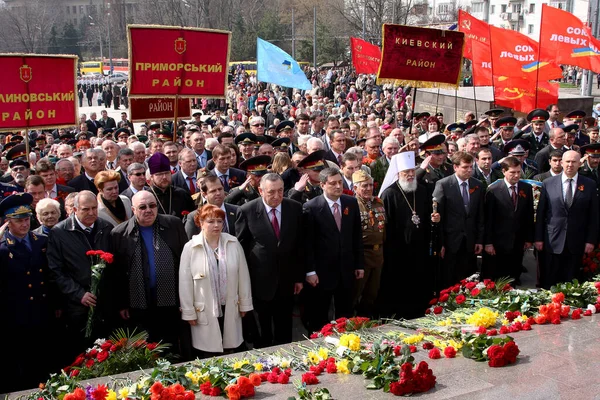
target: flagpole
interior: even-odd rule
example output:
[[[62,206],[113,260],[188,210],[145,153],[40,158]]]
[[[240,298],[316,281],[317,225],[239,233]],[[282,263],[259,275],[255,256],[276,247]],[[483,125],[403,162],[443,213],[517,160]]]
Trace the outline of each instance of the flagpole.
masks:
[[[476,88],[474,84],[474,79],[473,82],[473,88],[474,102],[475,114],[477,120],[478,118],[477,102],[476,93]]]
[[[177,135],[178,125],[177,127],[178,121],[178,95],[175,95],[174,114],[173,133],[173,142],[176,143],[177,141]]]
[[[458,98],[457,93],[458,95],[458,90],[455,90],[455,115],[454,120],[456,123],[457,119],[457,115],[458,111],[457,108],[458,100],[457,100]]]
[[[540,22],[540,31],[538,41],[538,56],[537,61],[538,63],[536,71],[535,95],[535,108],[538,108],[538,93],[539,77],[540,63],[541,47],[541,43],[542,31],[544,24]],[[544,7],[542,7],[541,21],[542,21],[543,21],[544,13]]]
[[[313,15],[314,19],[313,24],[313,65],[316,70],[317,67],[317,51],[316,47],[317,39],[317,21],[316,6],[314,6],[313,9]]]
[[[416,102],[417,94],[417,87],[414,88],[414,94],[411,109],[411,116],[409,130],[409,135],[412,135],[412,131],[414,118],[414,111]]]
[[[440,89],[439,87],[437,91],[436,102],[436,115],[438,111],[439,97],[440,93]]]

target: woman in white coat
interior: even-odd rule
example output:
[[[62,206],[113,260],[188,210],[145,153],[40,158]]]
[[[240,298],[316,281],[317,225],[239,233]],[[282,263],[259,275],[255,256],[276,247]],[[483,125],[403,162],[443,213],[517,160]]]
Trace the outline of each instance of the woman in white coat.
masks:
[[[221,231],[226,215],[219,207],[207,204],[195,215],[195,223],[201,227],[201,232],[193,237],[185,246],[181,258],[179,274],[179,291],[182,314],[182,319],[188,321],[191,326],[192,346],[205,356],[209,353],[223,353],[225,349],[236,349],[242,345],[244,341],[242,330],[242,317],[249,311],[253,310],[250,279],[243,249],[235,237]]]

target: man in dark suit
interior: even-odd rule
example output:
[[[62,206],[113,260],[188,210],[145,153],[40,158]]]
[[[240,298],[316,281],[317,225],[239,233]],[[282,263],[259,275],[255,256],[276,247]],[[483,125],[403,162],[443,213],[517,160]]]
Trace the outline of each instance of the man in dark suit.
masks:
[[[557,104],[551,104],[546,107],[546,111],[549,113],[549,119],[545,122],[544,131],[547,135],[549,133],[550,129],[555,128],[562,128],[564,125],[558,120],[560,116],[560,110]]]
[[[66,212],[64,206],[65,199],[70,193],[75,191],[74,189],[68,186],[57,184],[56,181],[57,176],[55,170],[55,166],[44,158],[36,163],[36,173],[44,180],[46,195],[47,198],[51,198],[56,200],[60,203],[61,215],[61,220],[66,219]]]
[[[480,148],[477,153],[476,160],[474,167],[473,177],[476,179],[481,181],[485,188],[486,188],[493,183],[498,180],[503,178],[502,173],[498,170],[491,168],[493,159],[493,156],[490,148]]]
[[[197,161],[193,151],[185,148],[180,151],[178,156],[180,168],[179,171],[172,175],[172,186],[185,190],[190,195],[194,195],[197,190],[196,174],[197,170]]]
[[[100,121],[97,120],[97,116],[96,112],[92,112],[91,114],[90,112],[90,118],[86,122],[88,129],[88,131],[93,135],[91,136],[96,136],[97,134],[98,128],[101,127]]]
[[[550,144],[538,152],[535,157],[535,162],[538,166],[539,172],[547,172],[550,168],[549,160],[550,158],[550,154],[553,150],[557,150],[562,151],[566,143],[566,135],[565,131],[561,128],[554,128],[550,130],[549,137]]]
[[[225,195],[222,183],[216,176],[209,175],[202,179],[201,180],[200,187],[202,198],[206,200],[206,204],[212,204],[222,209],[226,215],[226,219],[223,226],[223,231],[232,235],[236,235],[235,224],[236,213],[238,206],[224,203]],[[195,210],[184,217],[183,222],[186,233],[189,239],[200,232],[200,227],[196,226],[194,219],[199,210]],[[200,209],[204,204],[199,204]]]
[[[227,194],[230,190],[241,185],[246,179],[246,173],[242,170],[230,167],[232,160],[230,148],[223,145],[216,145],[212,152],[215,167],[211,172],[211,174],[219,178]]]
[[[322,170],[319,176],[323,194],[304,204],[304,214],[306,218],[306,241],[307,270],[306,279],[308,285],[305,291],[307,329],[310,332],[318,330],[329,321],[329,306],[333,296],[335,307],[335,317],[350,317],[352,312],[351,290],[355,279],[362,279],[364,275],[364,266],[362,236],[359,206],[355,198],[343,194],[343,179],[339,171],[331,168]]]
[[[542,267],[542,286],[549,289],[553,285],[560,282],[567,282],[579,277],[583,255],[592,252],[598,241],[599,213],[597,187],[594,181],[585,177],[578,173],[581,162],[579,153],[575,151],[566,151],[562,157],[563,173],[545,180],[543,184],[537,210],[535,233],[535,246],[538,251],[544,251],[544,263]]]
[[[261,197],[245,204],[238,209],[235,223],[238,240],[244,249],[251,278],[254,310],[258,317],[261,333],[256,343],[258,347],[263,347],[291,342],[292,336],[293,295],[299,294],[302,289],[306,271],[304,260],[303,238],[304,238],[304,222],[301,203],[283,197],[283,181],[279,175],[272,173],[262,176],[259,189]]]
[[[114,119],[114,118],[108,116],[108,114],[106,110],[102,110],[101,112],[102,118],[100,121],[101,125],[104,129],[105,133],[108,130],[112,130],[116,129],[116,123]]]
[[[566,133],[567,131],[566,127],[571,124],[576,125],[575,136],[574,144],[578,146],[582,146],[590,143],[590,137],[584,133],[586,129],[583,129],[582,124],[586,116],[585,112],[581,110],[575,110],[568,113],[564,118],[564,129]],[[594,120],[592,117],[592,121]]]
[[[325,154],[325,159],[329,161],[333,162],[337,165],[340,166],[345,149],[346,143],[346,139],[344,133],[340,130],[334,129],[328,133],[330,141],[330,148]]]
[[[504,179],[498,180],[489,186],[485,196],[485,250],[482,277],[494,280],[508,276],[514,279],[516,284],[520,284],[519,280],[524,250],[532,246],[534,233],[533,191],[531,184],[520,182],[521,170],[521,161],[515,157],[506,157],[502,164]]]
[[[546,179],[553,176],[558,175],[562,172],[562,158],[563,152],[559,150],[555,150],[550,153],[550,170],[541,174],[535,175],[533,179],[537,181],[542,182]]]
[[[476,256],[482,252],[484,239],[484,210],[483,206],[485,192],[483,184],[478,180],[472,177],[474,158],[466,152],[457,152],[452,157],[454,174],[437,182],[432,196],[438,200],[438,210],[441,217],[441,229],[440,236],[442,245],[440,255],[443,260],[441,283],[443,288],[453,285],[476,271]]]
[[[78,191],[88,190],[98,195],[98,190],[94,183],[94,179],[97,173],[105,169],[106,156],[103,150],[99,149],[89,149],[82,155],[82,165],[84,169],[84,172],[67,183],[69,184],[67,185]]]

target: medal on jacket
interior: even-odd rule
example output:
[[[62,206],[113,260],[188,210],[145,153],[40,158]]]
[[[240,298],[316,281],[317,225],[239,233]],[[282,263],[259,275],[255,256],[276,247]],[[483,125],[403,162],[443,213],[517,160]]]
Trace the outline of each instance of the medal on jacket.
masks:
[[[420,219],[418,215],[417,215],[415,211],[413,211],[413,214],[411,218],[411,221],[418,227],[420,223]]]

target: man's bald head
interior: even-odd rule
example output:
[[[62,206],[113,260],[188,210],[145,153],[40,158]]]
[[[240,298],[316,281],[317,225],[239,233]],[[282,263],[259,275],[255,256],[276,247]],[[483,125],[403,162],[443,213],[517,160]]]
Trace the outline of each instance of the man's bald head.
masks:
[[[132,205],[135,207],[139,205],[140,203],[152,200],[156,200],[154,196],[151,192],[142,190],[143,191],[138,191],[132,198]]]

